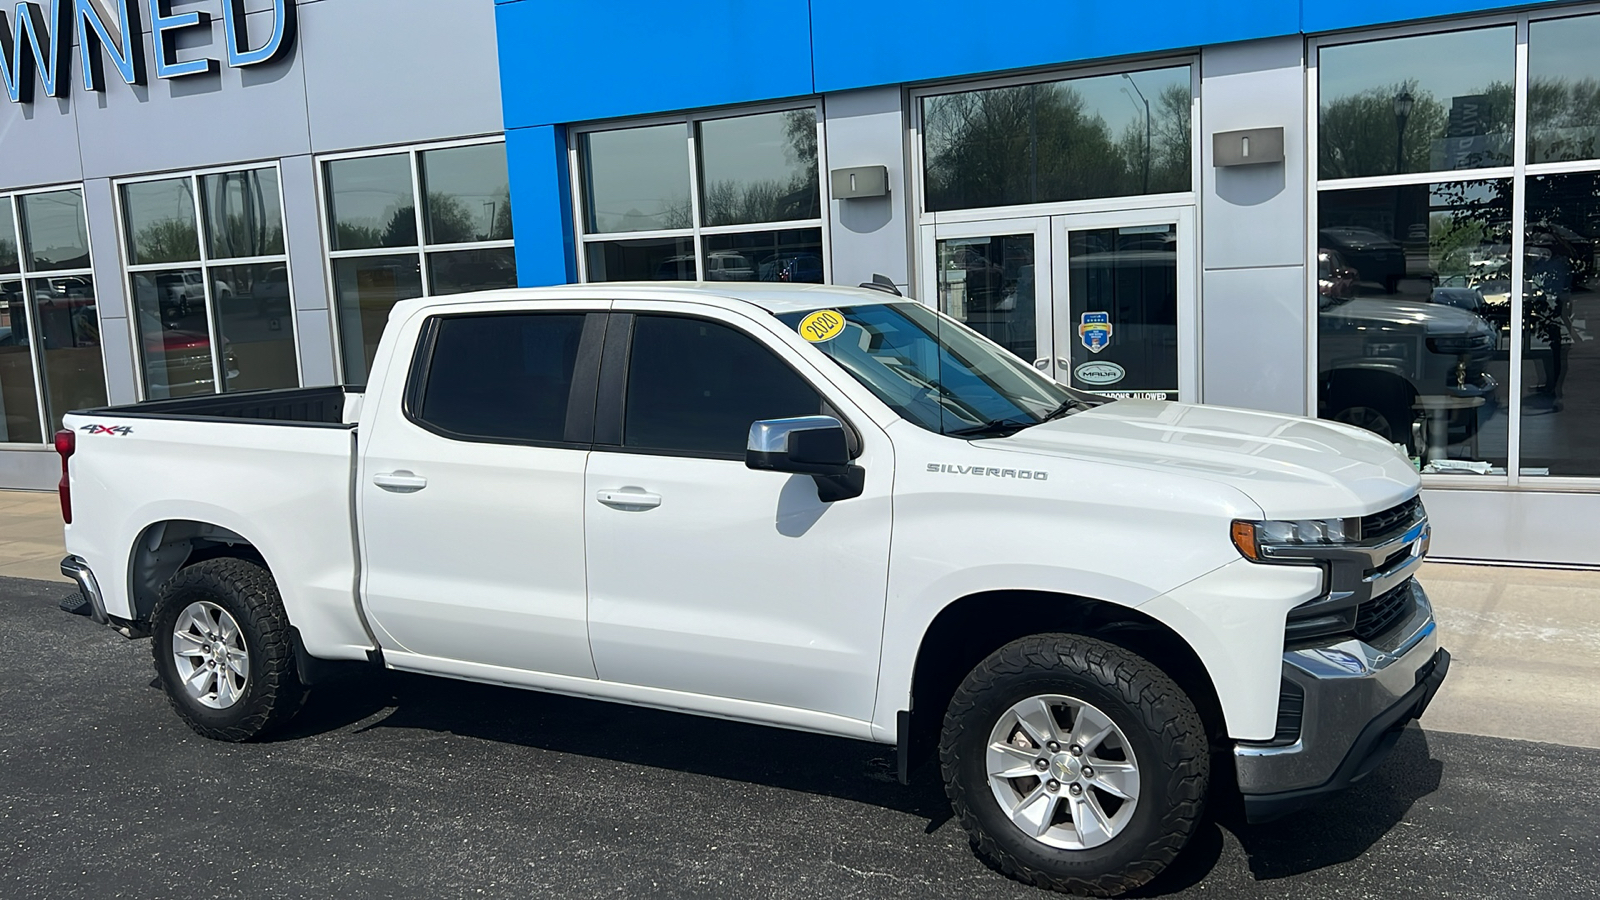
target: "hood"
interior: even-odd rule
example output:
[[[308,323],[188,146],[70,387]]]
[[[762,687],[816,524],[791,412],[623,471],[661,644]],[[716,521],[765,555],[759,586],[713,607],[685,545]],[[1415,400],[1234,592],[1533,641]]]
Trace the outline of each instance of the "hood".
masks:
[[[1147,400],[1122,400],[1029,428],[1009,437],[974,442],[987,448],[1088,460],[1186,475],[1234,487],[1259,505],[1267,518],[1288,519],[1360,516],[1393,506],[1417,492],[1421,481],[1409,461],[1392,446],[1371,433],[1342,424],[1256,411]]]

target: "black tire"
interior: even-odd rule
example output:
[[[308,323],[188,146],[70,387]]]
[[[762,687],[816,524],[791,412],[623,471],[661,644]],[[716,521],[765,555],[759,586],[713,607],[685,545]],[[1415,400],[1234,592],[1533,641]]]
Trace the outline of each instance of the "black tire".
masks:
[[[988,657],[969,674],[954,695],[944,721],[939,751],[947,794],[978,855],[1009,876],[1030,884],[1058,891],[1104,897],[1116,896],[1149,882],[1178,856],[1201,818],[1208,787],[1210,761],[1205,730],[1191,699],[1162,670],[1130,651],[1099,640],[1070,634],[1041,634],[1012,641]],[[1121,728],[1140,771],[1140,793],[1131,818],[1107,843],[1086,849],[1058,849],[1025,834],[1006,815],[989,786],[985,760],[991,731],[1014,704],[1045,693],[1068,695],[1095,706]]]
[[[211,739],[233,742],[249,741],[287,723],[302,707],[306,693],[299,679],[290,624],[274,580],[264,567],[235,557],[207,560],[180,570],[165,585],[152,616],[152,647],[157,675],[172,708],[197,733]],[[192,602],[207,601],[224,609],[237,623],[248,655],[247,678],[239,699],[226,709],[209,708],[184,689],[173,654],[174,632],[179,616]]]
[[[1343,423],[1361,427],[1391,442],[1405,446],[1410,453],[1416,453],[1417,447],[1412,427],[1417,417],[1408,404],[1386,398],[1372,397],[1359,398],[1346,396],[1337,398],[1330,406],[1333,411],[1327,418]]]

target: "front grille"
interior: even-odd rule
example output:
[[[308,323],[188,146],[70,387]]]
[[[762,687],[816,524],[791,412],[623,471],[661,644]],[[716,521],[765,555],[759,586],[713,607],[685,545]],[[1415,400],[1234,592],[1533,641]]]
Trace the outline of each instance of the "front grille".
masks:
[[[1361,604],[1358,608],[1354,630],[1355,636],[1364,641],[1370,641],[1383,634],[1412,612],[1416,603],[1413,591],[1414,580],[1408,579],[1403,584]]]
[[[1421,506],[1420,496],[1415,496],[1403,503],[1377,513],[1362,517],[1360,521],[1360,535],[1363,540],[1367,540],[1385,535],[1410,523]]]

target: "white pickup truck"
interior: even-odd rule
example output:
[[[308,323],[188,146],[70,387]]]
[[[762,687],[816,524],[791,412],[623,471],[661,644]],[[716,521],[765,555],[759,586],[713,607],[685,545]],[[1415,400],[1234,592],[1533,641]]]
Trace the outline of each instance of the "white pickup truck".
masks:
[[[887,292],[837,287],[729,284],[572,286],[410,301],[395,306],[364,391],[328,388],[200,397],[73,413],[57,438],[70,574],[100,620],[130,637],[153,636],[155,666],[174,710],[201,735],[239,742],[285,724],[338,660],[598,698],[898,745],[901,775],[935,753],[953,807],[978,853],[1015,878],[1058,890],[1111,896],[1147,882],[1177,855],[1200,817],[1214,770],[1229,766],[1251,820],[1270,819],[1366,775],[1433,696],[1449,668],[1426,596],[1414,579],[1430,536],[1416,473],[1395,447],[1355,427],[1275,414],[1144,400],[1110,402],[1064,388],[953,319]]]

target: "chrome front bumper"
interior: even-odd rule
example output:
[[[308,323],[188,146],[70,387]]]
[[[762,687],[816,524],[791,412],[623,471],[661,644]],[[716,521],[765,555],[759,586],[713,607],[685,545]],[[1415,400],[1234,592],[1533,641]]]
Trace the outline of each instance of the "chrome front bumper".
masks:
[[[1414,583],[1415,608],[1408,618],[1369,642],[1350,638],[1322,647],[1285,652],[1282,672],[1286,690],[1300,689],[1304,696],[1298,738],[1289,744],[1237,743],[1234,752],[1239,787],[1244,797],[1247,817],[1251,822],[1271,820],[1342,788],[1372,772],[1392,747],[1405,724],[1423,713],[1449,668],[1449,654],[1440,648],[1431,606],[1421,586]]]

